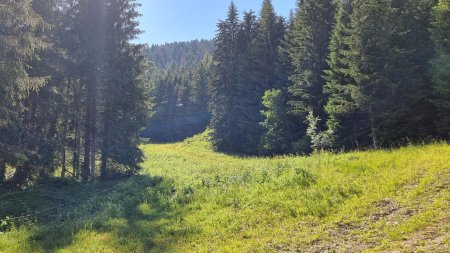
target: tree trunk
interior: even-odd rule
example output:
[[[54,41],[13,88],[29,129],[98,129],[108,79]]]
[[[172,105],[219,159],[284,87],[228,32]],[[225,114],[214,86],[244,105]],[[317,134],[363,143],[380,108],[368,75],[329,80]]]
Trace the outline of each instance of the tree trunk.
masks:
[[[49,123],[49,136],[56,136],[57,134],[57,128],[58,116],[56,113],[53,118]],[[56,165],[54,161],[57,159],[51,159],[51,162],[47,165],[51,170],[53,172],[56,170],[55,165]],[[53,158],[55,158],[55,149],[56,147],[52,145],[51,147],[50,145],[48,152],[52,157]]]
[[[88,87],[88,96],[86,108],[85,136],[85,151],[84,162],[82,172],[82,179],[84,182],[88,181],[91,177],[95,175],[96,144],[95,142],[96,138],[96,103],[96,90],[95,83],[91,83]]]
[[[106,179],[107,173],[107,164],[109,153],[109,123],[107,119],[105,119],[104,133],[102,150],[101,167],[101,174],[100,176],[102,180]]]
[[[62,163],[61,178],[65,178],[66,170],[67,172],[66,163],[66,146],[64,143],[62,149]]]
[[[80,135],[80,129],[78,120],[77,118],[75,125],[75,141],[73,151],[73,162],[72,160],[73,166],[73,176],[76,180],[77,179],[79,178],[80,170],[80,144],[81,140]]]
[[[107,175],[107,164],[109,153],[109,144],[107,139],[103,145],[102,152],[102,156],[101,173],[101,179],[104,180],[106,179]]]
[[[85,134],[84,143],[84,160],[82,169],[81,173],[81,177],[83,182],[87,182],[89,179],[91,172],[92,162],[91,158],[92,154],[92,128],[91,123],[93,119],[92,105],[93,104],[88,101],[93,99],[88,99],[87,110],[86,114],[85,127],[85,131],[84,136]]]
[[[0,157],[0,185],[2,185],[6,178],[6,162],[4,157]]]
[[[84,160],[82,169],[81,174],[81,178],[83,182],[87,182],[89,179],[91,167],[90,163],[91,161],[91,140],[92,136],[90,132],[88,120],[87,119],[86,126],[85,138],[84,147]]]
[[[369,107],[369,112],[370,122],[371,132],[372,144],[374,149],[378,149],[378,139],[376,131],[375,123],[372,106],[371,104]]]
[[[90,178],[92,179],[96,177],[96,135],[95,130],[93,130],[91,142],[91,155],[90,160],[91,158],[90,165],[91,165],[90,169]],[[94,124],[95,126],[95,123]]]
[[[75,92],[74,99],[74,107],[76,111],[75,110],[74,123],[74,136],[73,159],[73,176],[75,179],[79,179],[80,175],[80,157],[81,149],[80,151],[81,145],[81,129],[80,125],[81,117],[82,110],[80,106],[81,102],[81,98],[82,84],[80,83],[76,89],[75,87],[74,94]],[[72,79],[70,79],[71,84],[72,83]]]

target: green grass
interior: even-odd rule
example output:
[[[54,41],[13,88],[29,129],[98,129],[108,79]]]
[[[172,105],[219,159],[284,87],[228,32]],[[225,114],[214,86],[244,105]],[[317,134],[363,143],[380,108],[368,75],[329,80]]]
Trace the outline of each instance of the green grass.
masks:
[[[150,144],[142,146],[146,156],[141,175],[117,181],[85,185],[56,180],[37,185],[27,191],[11,194],[0,194],[0,218],[10,214],[18,215],[58,204],[58,208],[28,221],[3,223],[3,232],[0,236],[0,252],[243,252],[427,252],[450,252],[450,146],[444,143],[422,146],[410,146],[398,149],[337,154],[322,153],[307,157],[290,156],[269,158],[237,157],[213,152],[206,133],[176,144]],[[24,204],[14,203],[18,197]]]

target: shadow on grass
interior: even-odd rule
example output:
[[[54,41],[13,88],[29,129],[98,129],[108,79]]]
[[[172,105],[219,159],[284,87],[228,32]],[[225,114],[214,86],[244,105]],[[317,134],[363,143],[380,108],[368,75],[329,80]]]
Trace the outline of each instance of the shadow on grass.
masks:
[[[174,183],[161,177],[135,176],[125,179],[84,185],[66,181],[56,180],[37,185],[21,193],[1,195],[0,219],[7,216],[14,217],[33,214],[22,220],[12,221],[7,225],[27,230],[29,234],[27,243],[45,252],[50,252],[91,243],[96,244],[93,238],[89,238],[89,234],[97,235],[102,234],[108,234],[108,240],[104,241],[107,246],[120,252],[146,252],[153,251],[162,252],[169,251],[179,240],[183,240],[195,231],[183,225],[183,206],[186,202],[186,198],[184,191],[176,189]],[[81,238],[84,233],[86,238]]]

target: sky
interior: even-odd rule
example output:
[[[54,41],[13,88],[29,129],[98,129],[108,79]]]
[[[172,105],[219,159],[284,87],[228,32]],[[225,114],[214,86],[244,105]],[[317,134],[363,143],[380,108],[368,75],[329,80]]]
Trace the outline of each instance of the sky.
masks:
[[[226,18],[228,7],[232,0],[136,0],[143,5],[139,8],[139,12],[143,15],[140,19],[140,29],[145,32],[140,35],[138,42],[143,43],[148,43],[149,45],[158,44],[163,44],[167,42],[182,41],[187,41],[197,39],[212,39],[216,32],[216,26],[218,19],[222,20]],[[288,17],[290,11],[296,8],[296,0],[272,0],[275,10],[278,15]],[[234,0],[239,12],[250,10],[250,9],[258,13],[261,8],[263,0]]]

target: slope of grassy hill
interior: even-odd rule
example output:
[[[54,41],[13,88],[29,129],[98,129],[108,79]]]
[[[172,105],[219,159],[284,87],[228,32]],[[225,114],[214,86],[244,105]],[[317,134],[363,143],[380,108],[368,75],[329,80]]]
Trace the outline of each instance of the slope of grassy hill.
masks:
[[[0,217],[26,215],[24,219],[4,221],[0,226],[0,252],[236,252],[450,252],[450,145],[442,143],[424,146],[411,146],[398,149],[335,154],[323,153],[308,157],[287,156],[270,158],[238,157],[212,152],[206,133],[176,144],[150,144],[142,146],[146,156],[141,175],[116,181],[84,185],[58,180],[52,180],[19,193],[0,193]]]

